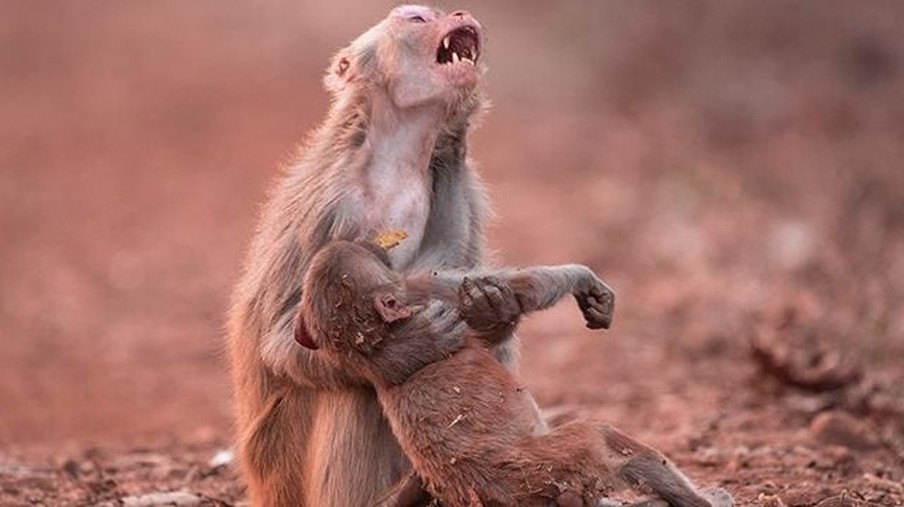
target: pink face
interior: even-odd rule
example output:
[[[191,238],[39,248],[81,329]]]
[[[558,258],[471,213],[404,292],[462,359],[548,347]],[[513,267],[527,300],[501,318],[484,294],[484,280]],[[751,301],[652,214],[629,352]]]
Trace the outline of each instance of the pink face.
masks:
[[[393,100],[400,107],[416,106],[435,101],[448,103],[468,97],[473,93],[478,83],[481,72],[482,29],[479,23],[466,11],[456,11],[448,15],[428,7],[408,5],[395,8],[384,22],[389,36],[381,38],[377,50],[378,65],[388,83]]]

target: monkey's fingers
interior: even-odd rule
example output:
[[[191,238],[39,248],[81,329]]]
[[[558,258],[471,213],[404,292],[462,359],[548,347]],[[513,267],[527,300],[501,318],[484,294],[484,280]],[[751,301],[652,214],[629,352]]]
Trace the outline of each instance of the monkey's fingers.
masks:
[[[604,281],[597,279],[597,285],[591,286],[590,291],[591,295],[601,297],[608,294],[611,298],[614,294],[614,292]]]
[[[447,321],[450,317],[451,309],[449,306],[438,300],[434,300],[427,304],[417,315],[417,319],[413,321],[413,325],[423,328],[430,328]]]
[[[522,308],[517,296],[509,283],[498,276],[487,276],[480,279],[486,295],[492,308],[495,312],[497,323],[504,323],[508,324],[516,320],[522,314]]]
[[[450,332],[457,326],[463,324],[460,314],[453,308],[447,307],[444,312],[435,319],[435,327],[438,332]]]
[[[502,296],[498,289],[488,285],[484,278],[478,278],[473,280],[465,277],[459,289],[459,296],[462,307],[465,312],[471,320],[487,320],[488,315],[497,313],[499,311],[493,306],[501,303]]]
[[[589,329],[609,329],[612,321],[611,316],[605,314],[592,307],[588,307],[584,312],[586,325]]]
[[[609,329],[611,325],[613,317],[612,306],[609,302],[600,302],[596,297],[583,295],[576,298],[586,322],[586,326],[591,329]]]
[[[606,315],[611,319],[614,313],[614,299],[611,294],[604,294],[602,295],[588,298],[589,306],[596,309]]]
[[[472,279],[466,277],[460,288],[461,293],[467,296],[467,298],[476,311],[481,311],[485,313],[498,313],[504,302],[504,295],[503,291],[507,285],[497,278],[492,276],[483,276]]]
[[[434,336],[441,349],[447,354],[451,354],[459,350],[464,346],[464,338],[468,332],[469,327],[462,319],[455,319],[442,322],[431,328]]]
[[[521,313],[521,306],[514,291],[508,283],[499,277],[495,276],[482,276],[462,285],[462,310],[463,318],[470,324],[473,329],[483,332],[493,332],[506,329],[516,324]]]
[[[437,300],[431,300],[425,305],[420,305],[420,312],[423,316],[430,317],[434,317],[439,314],[445,311],[445,305],[443,305],[441,301]]]
[[[473,281],[469,277],[464,277],[458,290],[459,299],[462,306],[467,308],[471,308],[475,305],[474,296],[476,293],[476,287]]]
[[[504,298],[499,286],[492,278],[488,277],[477,279],[477,284],[481,291],[485,300],[494,313],[499,313],[504,304]]]
[[[458,319],[452,323],[451,327],[448,328],[447,332],[450,336],[457,337],[463,337],[468,331],[468,325],[462,320]]]
[[[493,277],[495,285],[499,290],[501,297],[501,302],[499,308],[500,313],[506,323],[516,320],[522,313],[522,309],[521,304],[511,285],[500,278]]]

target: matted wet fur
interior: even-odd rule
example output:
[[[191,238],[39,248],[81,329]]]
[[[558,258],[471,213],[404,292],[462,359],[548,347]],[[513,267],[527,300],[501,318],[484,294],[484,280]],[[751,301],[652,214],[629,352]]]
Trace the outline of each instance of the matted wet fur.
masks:
[[[324,357],[372,381],[388,421],[426,490],[445,506],[593,505],[611,492],[630,488],[676,506],[733,506],[730,495],[719,489],[702,494],[660,453],[605,424],[577,420],[549,430],[538,426],[534,403],[524,386],[489,353],[494,338],[468,326],[476,297],[489,292],[498,304],[515,304],[522,314],[546,308],[568,295],[574,295],[589,328],[606,328],[611,322],[615,299],[610,289],[585,266],[572,265],[468,274],[441,272],[404,278],[391,269],[386,257],[372,245],[339,241],[329,244],[315,256],[305,280],[300,316],[314,348],[321,348]],[[383,505],[419,505],[427,496],[417,494],[418,481],[409,476],[384,498]],[[440,327],[426,325],[433,320],[444,323]],[[655,506],[655,498],[642,503]]]

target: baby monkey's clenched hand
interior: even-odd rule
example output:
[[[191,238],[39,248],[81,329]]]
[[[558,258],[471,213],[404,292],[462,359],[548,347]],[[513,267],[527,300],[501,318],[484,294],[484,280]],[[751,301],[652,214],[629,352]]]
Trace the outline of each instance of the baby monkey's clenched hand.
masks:
[[[522,312],[521,306],[511,286],[503,279],[494,275],[474,277],[464,277],[458,291],[459,301],[459,307],[462,319],[475,331],[485,337],[506,337],[517,325]]]

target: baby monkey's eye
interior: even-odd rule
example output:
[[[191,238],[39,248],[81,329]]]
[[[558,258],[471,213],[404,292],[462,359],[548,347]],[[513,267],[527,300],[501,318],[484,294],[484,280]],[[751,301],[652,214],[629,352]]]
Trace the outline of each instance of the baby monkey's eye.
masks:
[[[425,18],[420,15],[413,15],[408,18],[409,21],[412,21],[418,23],[425,23],[427,22]]]

